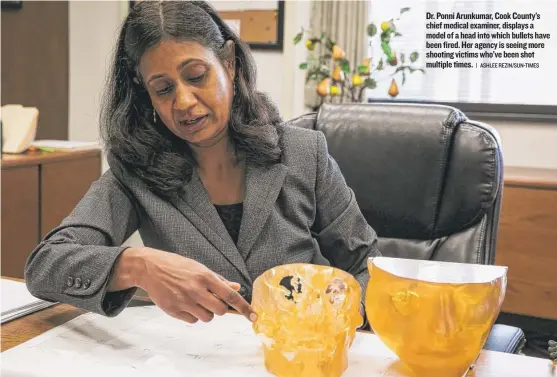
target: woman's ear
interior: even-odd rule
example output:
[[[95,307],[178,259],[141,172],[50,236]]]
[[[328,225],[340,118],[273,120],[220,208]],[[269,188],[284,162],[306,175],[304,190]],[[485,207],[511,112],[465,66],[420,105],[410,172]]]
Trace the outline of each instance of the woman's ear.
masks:
[[[235,63],[236,59],[235,52],[235,45],[233,40],[229,40],[225,43],[226,55],[226,67],[228,71],[231,80],[233,81],[235,77]]]

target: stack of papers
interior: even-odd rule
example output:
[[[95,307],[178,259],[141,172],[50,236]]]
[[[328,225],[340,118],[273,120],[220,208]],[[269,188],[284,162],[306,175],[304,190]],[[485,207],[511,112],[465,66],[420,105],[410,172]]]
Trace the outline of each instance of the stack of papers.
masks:
[[[12,320],[40,310],[56,304],[56,303],[46,301],[38,299],[31,295],[24,282],[19,282],[6,279],[1,279],[0,285],[1,291],[1,322],[2,324]]]
[[[63,140],[38,140],[33,142],[32,142],[30,146],[37,149],[46,150],[50,149],[54,151],[71,151],[87,149],[96,149],[100,148],[100,144],[96,142],[71,141]]]

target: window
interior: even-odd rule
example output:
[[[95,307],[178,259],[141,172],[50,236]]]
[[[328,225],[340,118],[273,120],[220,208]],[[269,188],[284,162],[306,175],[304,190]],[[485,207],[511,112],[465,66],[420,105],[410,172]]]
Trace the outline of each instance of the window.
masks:
[[[557,115],[557,26],[557,1],[552,0],[370,0],[370,21],[379,26],[383,21],[398,17],[402,7],[411,7],[396,23],[397,29],[403,36],[392,39],[391,45],[394,51],[418,52],[419,60],[414,64],[424,68],[426,73],[415,72],[407,75],[403,86],[401,75],[395,76],[400,92],[395,100],[451,104],[469,112],[530,115],[535,117],[556,119]],[[478,33],[489,33],[489,38],[467,39],[471,43],[492,42],[514,43],[519,42],[544,43],[544,48],[531,49],[519,47],[513,49],[505,48],[505,52],[535,52],[534,58],[495,58],[483,57],[451,60],[445,57],[425,57],[428,51],[444,54],[467,50],[462,48],[454,49],[432,49],[426,47],[426,33],[461,31],[470,33],[475,30],[427,29],[426,25],[431,22],[440,23],[440,19],[426,20],[426,12],[449,14],[464,13],[489,14],[513,12],[520,14],[538,13],[541,18],[530,21],[521,19],[489,20],[443,20],[444,23],[472,23],[513,24],[517,22],[534,24],[534,30],[522,30],[526,33],[550,33],[549,39],[529,39],[513,38],[512,31],[518,34],[521,30],[500,29],[496,30],[478,30]],[[367,91],[370,101],[382,101],[391,99],[387,93],[391,83],[393,70],[387,69],[376,74],[377,89]],[[426,68],[426,62],[432,63],[438,60],[466,62],[472,63],[472,68]],[[381,48],[376,35],[369,49],[370,56],[381,56]],[[509,68],[498,63],[538,63],[540,68],[528,68],[526,64],[521,68]],[[493,38],[495,32],[508,33],[509,38]],[[489,48],[481,50],[472,47],[469,52],[495,51]],[[442,42],[447,39],[434,40],[430,38],[429,42]],[[489,68],[481,68],[482,63]]]

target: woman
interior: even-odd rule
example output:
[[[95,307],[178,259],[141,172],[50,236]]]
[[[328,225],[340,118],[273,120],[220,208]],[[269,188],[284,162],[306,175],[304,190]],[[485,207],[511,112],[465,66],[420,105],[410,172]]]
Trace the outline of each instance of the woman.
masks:
[[[352,273],[365,288],[368,278],[365,259],[378,254],[376,236],[363,217],[334,160],[329,156],[323,134],[283,124],[274,105],[256,89],[254,61],[248,48],[207,3],[185,2],[140,2],[131,10],[121,30],[108,83],[101,122],[110,168],[91,188],[72,213],[39,244],[26,263],[25,278],[29,289],[36,297],[66,303],[108,316],[115,316],[128,304],[137,287],[144,289],[156,305],[170,315],[188,322],[207,321],[233,307],[253,321],[257,318],[250,304],[252,282],[267,269],[282,264],[299,262],[332,265]],[[137,229],[141,233],[145,248],[122,247],[123,242]]]

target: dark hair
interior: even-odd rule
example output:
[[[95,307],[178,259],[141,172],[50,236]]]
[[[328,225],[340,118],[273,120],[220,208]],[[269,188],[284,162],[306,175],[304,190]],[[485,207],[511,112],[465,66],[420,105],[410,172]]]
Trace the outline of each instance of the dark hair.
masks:
[[[275,105],[263,93],[256,91],[256,72],[255,63],[247,44],[240,39],[209,4],[203,1],[139,1],[130,11],[122,26],[103,98],[100,121],[102,137],[110,159],[145,182],[149,188],[160,196],[169,197],[181,193],[186,182],[190,180],[196,164],[192,151],[187,143],[170,132],[159,119],[153,120],[153,107],[149,96],[141,81],[137,69],[141,57],[146,51],[164,40],[193,41],[211,49],[223,63],[229,51],[226,46],[227,40],[232,40],[235,48],[235,90],[228,127],[230,137],[237,151],[244,155],[247,161],[260,165],[266,165],[280,161],[282,154],[280,140],[282,120]]]

